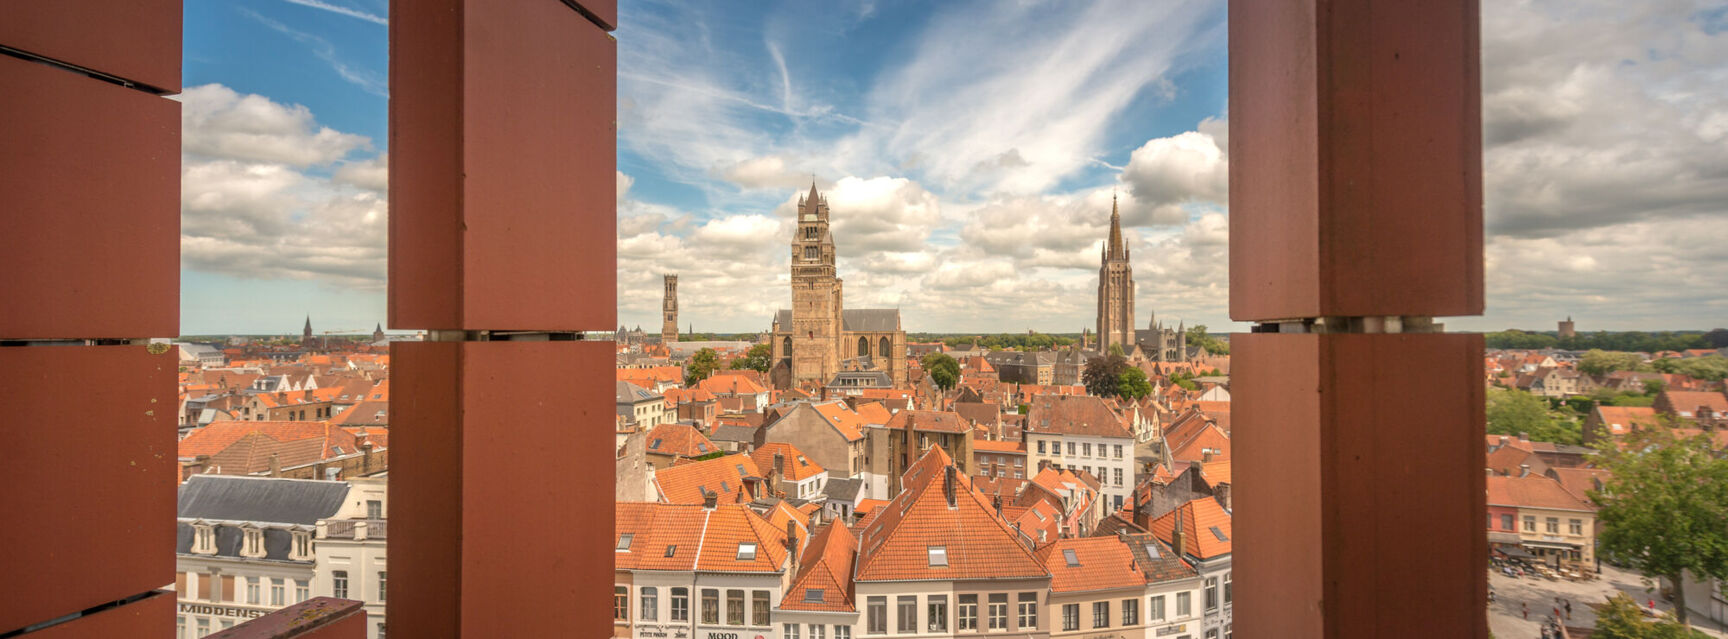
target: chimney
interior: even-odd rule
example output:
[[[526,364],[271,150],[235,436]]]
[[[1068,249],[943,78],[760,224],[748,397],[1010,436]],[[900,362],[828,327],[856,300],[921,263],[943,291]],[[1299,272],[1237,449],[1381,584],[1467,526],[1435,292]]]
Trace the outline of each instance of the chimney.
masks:
[[[784,453],[776,452],[773,457],[773,466],[774,470],[782,480],[785,476],[785,458]]]
[[[954,466],[950,465],[945,467],[944,480],[944,494],[948,506],[951,510],[956,507],[956,470]]]
[[[1000,518],[1002,517],[1002,499],[999,492],[993,499],[993,504],[996,515]]]
[[[1181,509],[1177,508],[1175,511],[1174,527],[1172,533],[1171,544],[1177,556],[1180,557],[1184,555],[1186,551],[1186,538],[1183,523]]]
[[[717,500],[717,493],[703,489],[703,496],[704,497],[703,506],[704,510],[712,511],[716,508]]]
[[[1529,442],[1529,436],[1527,432],[1519,432],[1519,440],[1522,442]]]
[[[795,522],[789,519],[786,523],[786,546],[788,553],[789,568],[788,574],[793,575],[797,574],[798,557],[800,549],[797,534],[797,526]]]
[[[1510,437],[1506,435],[1500,435],[1499,438],[1499,446],[1504,446],[1508,444],[1510,440]]]
[[[1208,448],[1203,450],[1203,454],[1202,459],[1203,462],[1208,462],[1212,461],[1213,455],[1213,450]]]
[[[1216,486],[1216,496],[1225,510],[1233,510],[1233,506],[1231,496],[1231,484],[1227,483],[1223,483]]]
[[[1521,471],[1519,477],[1526,477],[1530,475],[1530,466],[1527,464],[1521,464],[1520,469]]]
[[[278,453],[271,453],[269,456],[269,477],[281,477],[281,468]]]

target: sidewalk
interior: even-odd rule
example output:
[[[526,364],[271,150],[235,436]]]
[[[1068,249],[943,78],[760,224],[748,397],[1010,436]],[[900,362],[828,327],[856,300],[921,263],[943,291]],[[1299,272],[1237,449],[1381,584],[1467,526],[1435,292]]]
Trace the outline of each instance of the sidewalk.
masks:
[[[1615,591],[1623,592],[1643,606],[1651,599],[1655,599],[1657,610],[1671,614],[1673,606],[1645,587],[1640,576],[1604,564],[1601,577],[1590,582],[1550,581],[1538,577],[1510,578],[1496,572],[1490,572],[1489,584],[1498,597],[1488,605],[1490,629],[1498,639],[1540,638],[1540,623],[1552,614],[1556,596],[1572,602],[1572,616],[1564,625],[1576,627],[1595,627],[1595,612],[1591,606],[1602,602]],[[1728,638],[1728,631],[1695,617],[1693,623],[1695,628],[1711,636]],[[1528,604],[1529,620],[1522,618],[1521,604]]]

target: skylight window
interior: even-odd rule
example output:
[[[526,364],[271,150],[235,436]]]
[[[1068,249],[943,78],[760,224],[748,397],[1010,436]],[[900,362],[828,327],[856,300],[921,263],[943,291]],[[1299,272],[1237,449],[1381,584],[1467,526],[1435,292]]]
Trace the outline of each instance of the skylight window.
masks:
[[[658,449],[661,445],[663,439],[657,438],[650,444],[649,448]]]
[[[1219,527],[1214,526],[1209,529],[1215,537],[1220,541],[1229,541],[1229,538],[1223,533]]]
[[[633,539],[633,533],[625,533],[621,534],[617,543],[616,550],[621,551],[628,551],[632,545]]]
[[[1074,568],[1080,567],[1080,563],[1074,550],[1072,549],[1064,549],[1063,554],[1067,567]]]
[[[739,477],[744,477],[748,475],[744,468],[741,464],[735,464],[735,469],[737,470]]]
[[[944,567],[948,566],[948,559],[945,546],[928,546],[928,561],[930,567]]]
[[[705,453],[707,452],[707,448],[705,444],[701,443],[697,443],[696,447],[697,447],[698,451]]]
[[[723,480],[721,486],[723,492],[732,492],[727,481]]]
[[[747,542],[738,544],[736,559],[742,561],[754,560],[756,556],[757,546],[755,543],[750,543]]]
[[[1144,545],[1144,547],[1149,557],[1156,559],[1161,558],[1161,553],[1157,544],[1149,543]]]
[[[825,589],[812,588],[811,589],[807,589],[803,601],[809,603],[821,603],[824,599]]]
[[[664,556],[669,558],[674,556],[676,551],[677,546],[675,545],[666,545]]]

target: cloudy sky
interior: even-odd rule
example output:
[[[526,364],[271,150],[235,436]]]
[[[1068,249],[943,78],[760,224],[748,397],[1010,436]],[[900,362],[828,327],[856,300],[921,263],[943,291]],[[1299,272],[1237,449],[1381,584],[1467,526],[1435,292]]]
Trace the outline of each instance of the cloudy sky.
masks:
[[[623,0],[619,28],[619,312],[622,323],[655,328],[662,272],[680,274],[682,322],[709,331],[759,331],[789,299],[786,249],[794,200],[814,180],[830,199],[848,306],[900,307],[909,331],[1076,331],[1092,324],[1098,255],[1113,197],[1119,198],[1139,285],[1136,317],[1240,328],[1227,320],[1227,115],[1224,2],[1128,0],[921,3],[896,1],[694,3]],[[1545,328],[1570,313],[1583,329],[1709,328],[1728,324],[1728,2],[1502,1],[1483,6],[1489,315],[1447,320],[1451,329]],[[384,316],[386,0],[189,0],[187,7],[183,273],[184,332],[295,332],[308,312],[318,329],[368,329]]]

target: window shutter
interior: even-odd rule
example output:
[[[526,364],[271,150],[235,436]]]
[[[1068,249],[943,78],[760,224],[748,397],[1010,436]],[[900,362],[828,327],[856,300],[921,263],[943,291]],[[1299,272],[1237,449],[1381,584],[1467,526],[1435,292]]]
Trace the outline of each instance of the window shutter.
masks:
[[[229,602],[235,601],[235,577],[231,575],[222,576],[223,583],[222,584],[222,601]]]
[[[187,573],[183,572],[176,572],[175,590],[182,596],[188,595],[187,586]]]
[[[199,597],[201,600],[210,601],[212,589],[213,575],[198,574],[199,592]]]

